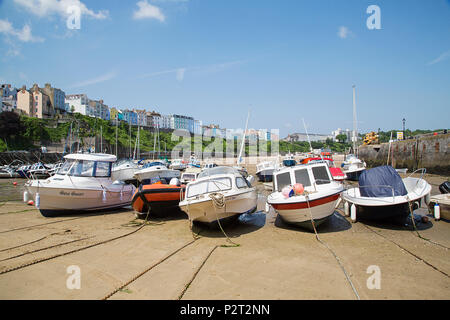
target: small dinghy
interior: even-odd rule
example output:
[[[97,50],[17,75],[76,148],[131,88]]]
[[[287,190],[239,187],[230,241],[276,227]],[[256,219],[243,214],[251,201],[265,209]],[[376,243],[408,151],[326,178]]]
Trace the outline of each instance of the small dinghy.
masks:
[[[131,204],[135,211],[141,214],[147,214],[150,209],[150,214],[162,215],[171,210],[180,209],[178,207],[180,200],[184,195],[185,186],[172,181],[172,184],[162,184],[162,182],[158,182],[153,184],[140,185],[133,196]]]
[[[410,214],[410,205],[412,209],[420,207],[422,198],[427,204],[429,197],[431,186],[422,178],[425,173],[425,169],[419,169],[414,172],[422,170],[422,174],[420,178],[416,178],[409,176],[402,179],[396,170],[390,166],[380,166],[362,172],[359,178],[359,187],[351,188],[344,191],[342,195],[344,202],[344,208],[348,216],[350,210],[353,222],[358,219],[375,220],[385,220],[403,216]]]

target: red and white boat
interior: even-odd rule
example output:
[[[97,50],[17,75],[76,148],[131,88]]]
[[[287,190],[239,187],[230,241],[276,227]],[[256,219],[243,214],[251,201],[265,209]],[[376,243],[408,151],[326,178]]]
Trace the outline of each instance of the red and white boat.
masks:
[[[267,201],[285,222],[309,228],[312,228],[312,218],[316,227],[317,226],[331,216],[334,212],[336,204],[344,187],[340,182],[334,180],[326,163],[321,162],[295,166],[282,169],[274,173],[274,192],[268,196]]]

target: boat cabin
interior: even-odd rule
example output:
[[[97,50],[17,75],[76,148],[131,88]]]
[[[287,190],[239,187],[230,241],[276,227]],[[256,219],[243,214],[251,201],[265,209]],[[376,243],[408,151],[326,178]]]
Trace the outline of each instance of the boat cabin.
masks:
[[[112,165],[116,160],[116,156],[112,155],[104,154],[71,154],[64,157],[66,160],[59,170],[58,169],[57,175],[63,175],[79,177],[96,177],[107,178],[111,177],[111,173]]]
[[[231,190],[237,190],[247,188],[252,188],[251,184],[235,169],[230,167],[219,166],[214,168],[205,170],[199,174],[197,180],[188,184],[186,190],[186,198],[193,198],[214,192],[219,192]]]
[[[310,192],[316,191],[320,186],[324,186],[329,184],[334,180],[326,163],[322,162],[323,163],[318,163],[285,168],[274,173],[273,184],[273,188],[274,192],[281,192],[285,186],[292,186],[297,183],[302,184],[307,191]]]

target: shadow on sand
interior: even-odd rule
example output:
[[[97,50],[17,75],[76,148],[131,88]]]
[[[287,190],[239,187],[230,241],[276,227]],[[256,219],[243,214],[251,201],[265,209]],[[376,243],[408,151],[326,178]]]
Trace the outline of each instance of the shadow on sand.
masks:
[[[332,233],[344,231],[349,229],[352,227],[350,222],[348,221],[337,212],[335,211],[333,215],[318,226],[316,226],[317,232],[319,234]],[[289,224],[282,220],[279,215],[277,215],[274,223],[276,227],[280,228],[299,232],[314,233],[313,227],[303,227],[295,225]]]
[[[250,233],[255,231],[261,228],[265,225],[266,221],[266,213],[259,211],[251,214],[243,214],[221,222],[220,223],[226,234],[230,239],[238,238],[242,235]],[[217,222],[208,224],[202,223],[193,223],[193,232],[199,234],[204,237],[217,238],[225,238],[225,236],[221,230]]]

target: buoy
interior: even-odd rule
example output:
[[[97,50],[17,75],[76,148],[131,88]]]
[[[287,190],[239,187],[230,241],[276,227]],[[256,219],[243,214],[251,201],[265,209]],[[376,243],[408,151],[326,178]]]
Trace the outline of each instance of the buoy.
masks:
[[[29,201],[29,195],[27,191],[24,191],[23,196],[23,201],[24,203],[28,203]]]
[[[103,189],[102,197],[102,201],[105,202],[106,202],[107,198],[106,200],[106,191],[107,190]]]
[[[356,208],[355,204],[352,204],[351,209],[351,219],[354,224],[356,221]]]
[[[291,191],[293,194],[293,190],[292,187],[288,186],[286,186],[282,189],[282,193],[285,199],[289,198],[291,195]]]
[[[304,186],[300,183],[295,183],[297,184],[294,184],[293,188],[295,195],[299,195],[303,194],[304,190]]]
[[[34,205],[34,201],[32,200],[30,200],[26,203],[31,206]]]
[[[440,208],[439,203],[436,203],[434,207],[434,217],[436,221],[439,220],[440,220]]]
[[[13,183],[14,186],[17,186],[17,182],[15,180]]]
[[[349,204],[346,200],[346,202],[344,202],[344,212],[345,216],[349,217],[348,216],[350,215],[349,208]]]
[[[40,194],[38,193],[36,193],[36,197],[35,202],[36,208],[38,208],[39,210],[40,204]]]

